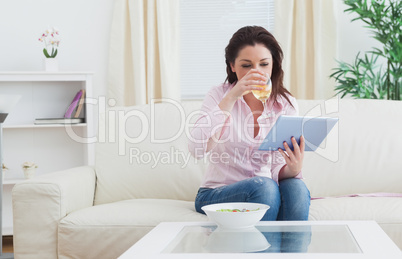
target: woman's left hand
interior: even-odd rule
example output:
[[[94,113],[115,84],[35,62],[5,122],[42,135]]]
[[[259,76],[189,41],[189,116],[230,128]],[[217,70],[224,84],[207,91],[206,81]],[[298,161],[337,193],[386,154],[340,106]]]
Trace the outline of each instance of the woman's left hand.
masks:
[[[285,170],[286,172],[286,177],[285,175],[281,176],[285,178],[292,177],[294,177],[301,171],[304,157],[305,141],[303,136],[301,136],[300,139],[300,147],[299,145],[294,137],[291,138],[292,143],[294,148],[293,147],[293,151],[292,151],[289,146],[286,142],[284,142],[284,146],[286,151],[286,153],[281,149],[279,149],[279,151],[282,155],[286,161],[287,167]]]

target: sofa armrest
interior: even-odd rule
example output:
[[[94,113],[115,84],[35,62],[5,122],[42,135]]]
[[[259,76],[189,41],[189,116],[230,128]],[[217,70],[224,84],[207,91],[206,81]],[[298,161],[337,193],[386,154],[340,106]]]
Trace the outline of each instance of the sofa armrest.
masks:
[[[14,246],[14,253],[20,258],[57,258],[57,231],[59,221],[69,213],[86,207],[93,206],[96,180],[95,168],[88,166],[84,166],[45,175],[16,184],[12,190]]]

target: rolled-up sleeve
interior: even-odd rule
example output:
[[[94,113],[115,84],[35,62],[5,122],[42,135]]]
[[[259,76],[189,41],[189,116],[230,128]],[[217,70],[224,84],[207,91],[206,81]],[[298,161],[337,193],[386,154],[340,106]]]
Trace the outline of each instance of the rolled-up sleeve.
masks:
[[[220,110],[219,104],[223,97],[223,93],[219,91],[220,89],[213,88],[207,95],[204,100],[200,113],[200,115],[194,124],[192,129],[190,131],[190,135],[188,139],[188,147],[190,152],[195,158],[200,159],[206,155],[207,144],[209,140],[212,136],[216,136],[218,138],[215,140],[219,140],[224,132],[230,118],[230,113]]]
[[[279,173],[282,168],[286,165],[286,162],[282,155],[281,155],[279,151],[273,151],[272,157],[271,170],[271,176],[273,180],[279,184]],[[299,115],[299,110],[297,102],[295,98],[291,96],[288,96],[290,101],[291,101],[292,105],[290,105],[285,99],[284,103],[285,103],[282,108],[283,110],[283,114],[287,115],[291,115],[295,116]],[[300,171],[295,177],[295,178],[302,179],[302,171]]]

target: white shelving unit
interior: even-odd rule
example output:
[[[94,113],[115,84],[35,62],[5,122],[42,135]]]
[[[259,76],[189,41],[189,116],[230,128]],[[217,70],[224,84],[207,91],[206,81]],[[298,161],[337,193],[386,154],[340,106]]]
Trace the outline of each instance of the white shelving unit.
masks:
[[[3,235],[12,235],[12,215],[11,190],[15,184],[24,180],[21,164],[27,161],[38,163],[37,176],[78,166],[94,164],[94,144],[88,144],[81,140],[95,136],[93,118],[94,106],[86,102],[80,117],[85,118],[85,122],[69,126],[58,124],[35,125],[34,121],[38,118],[62,118],[77,92],[81,89],[85,89],[87,101],[92,97],[93,72],[48,72],[37,71],[33,72],[0,72],[0,94],[18,94],[22,97],[8,116],[3,126],[3,162],[10,169],[6,172],[3,187]]]
[[[25,179],[17,178],[12,179],[8,178],[10,179],[5,179],[5,182],[4,180],[3,185],[15,185],[17,183],[25,181]]]

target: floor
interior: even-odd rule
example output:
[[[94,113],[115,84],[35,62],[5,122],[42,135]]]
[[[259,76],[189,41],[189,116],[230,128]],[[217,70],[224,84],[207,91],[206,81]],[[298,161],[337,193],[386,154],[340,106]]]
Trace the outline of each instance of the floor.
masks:
[[[13,236],[3,236],[3,253],[13,253]]]

